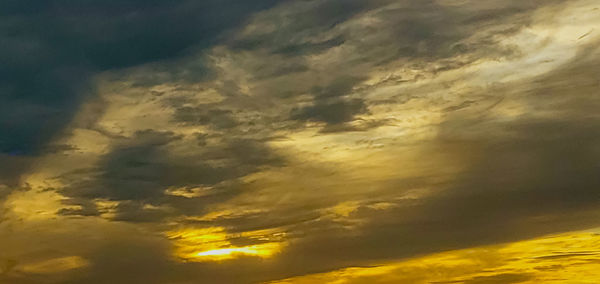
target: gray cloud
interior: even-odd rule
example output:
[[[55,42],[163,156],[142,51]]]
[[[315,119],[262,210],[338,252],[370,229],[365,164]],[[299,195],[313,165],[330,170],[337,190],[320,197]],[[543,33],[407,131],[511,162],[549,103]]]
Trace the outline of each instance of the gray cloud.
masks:
[[[202,147],[198,145],[195,153],[190,156],[177,156],[169,152],[169,144],[181,139],[171,133],[149,131],[137,132],[134,137],[126,140],[101,159],[96,168],[80,173],[73,173],[62,178],[70,185],[60,192],[71,199],[66,202],[82,206],[82,210],[63,209],[60,213],[68,215],[88,215],[99,214],[91,200],[102,199],[121,202],[116,208],[117,220],[140,221],[152,221],[175,214],[198,214],[204,211],[204,205],[221,202],[235,195],[239,188],[236,179],[257,171],[262,167],[281,165],[284,161],[261,142],[250,140],[232,139],[219,146]],[[170,188],[182,188],[211,187],[210,192],[197,198],[190,198],[166,195],[165,191]],[[143,205],[167,206],[168,210],[164,211],[157,209],[145,209]]]
[[[365,113],[367,109],[365,104],[362,100],[356,99],[355,100],[347,101],[342,100],[329,103],[322,103],[296,110],[292,117],[294,119],[309,121],[315,121],[324,122],[330,124],[337,124],[353,120],[353,119],[356,114]]]
[[[517,120],[508,122],[498,121],[475,112],[473,116],[458,114],[441,125],[441,133],[430,151],[449,154],[468,166],[453,180],[444,184],[428,183],[436,188],[435,194],[421,198],[399,201],[394,209],[383,211],[360,208],[351,215],[358,220],[369,220],[362,228],[349,230],[327,221],[300,223],[293,231],[315,233],[305,235],[286,251],[281,260],[284,277],[328,271],[349,266],[365,265],[384,259],[395,259],[436,252],[501,242],[515,241],[561,231],[582,229],[597,226],[600,179],[597,174],[600,166],[599,136],[597,131],[600,121],[590,110],[599,106],[600,101],[593,95],[598,87],[596,61],[586,61],[579,58],[552,73],[525,83],[505,86],[520,96],[526,102],[531,102],[538,109],[533,113],[524,114]],[[590,52],[587,48],[582,55],[589,59]],[[545,102],[539,103],[539,96],[544,96]],[[560,113],[560,115],[542,115],[545,113]],[[567,79],[575,74],[576,80]]]
[[[188,124],[209,125],[217,129],[227,129],[232,128],[238,125],[238,124],[233,117],[231,111],[226,110],[214,109],[210,109],[206,107],[184,107],[178,108],[174,116],[175,120],[178,122],[182,122]]]
[[[0,147],[0,153],[9,155],[34,157],[44,153],[45,144],[62,135],[61,131],[68,124],[83,102],[89,99],[95,91],[88,79],[99,71],[114,70],[166,59],[175,59],[191,48],[200,49],[213,45],[222,33],[240,23],[250,13],[267,8],[279,2],[275,0],[254,1],[250,3],[245,1],[173,1],[165,3],[131,0],[117,2],[113,1],[86,1],[82,3],[72,3],[68,1],[30,1],[26,2],[8,0],[0,4],[2,31],[0,37],[3,44],[0,50]],[[22,169],[10,176],[15,177],[28,168],[28,164],[13,169]],[[10,165],[14,163],[3,158],[0,163]]]
[[[60,153],[78,148],[50,144],[93,91],[86,81],[98,71],[115,70],[106,77],[149,92],[164,111],[173,111],[170,123],[184,129],[176,134],[168,129],[139,131],[130,137],[111,135],[111,146],[91,168],[79,169],[58,178],[66,185],[58,190],[66,207],[57,212],[68,220],[93,220],[109,211],[96,205],[97,200],[116,201],[110,225],[137,225],[155,233],[115,237],[101,230],[110,240],[81,253],[92,265],[56,281],[64,283],[129,283],[142,280],[148,283],[190,283],[207,279],[223,283],[252,283],[485,244],[519,240],[547,233],[598,226],[600,152],[598,83],[599,65],[596,45],[580,49],[578,58],[545,75],[522,81],[470,89],[446,102],[429,93],[448,87],[429,84],[373,100],[368,92],[378,87],[410,83],[484,60],[518,58],[521,51],[500,41],[530,25],[533,11],[556,1],[460,1],[448,6],[439,1],[326,1],[294,1],[254,15],[237,30],[223,33],[246,20],[248,15],[280,1],[247,2],[223,1],[162,3],[129,1],[73,5],[52,1],[37,8],[13,1],[3,3],[17,23],[29,22],[32,40],[17,37],[8,44],[9,55],[20,53],[7,68],[17,70],[11,81],[0,79],[1,104],[0,128],[8,134],[0,137],[0,198],[10,192],[1,183],[18,184],[19,176],[43,153]],[[381,149],[394,156],[394,146],[417,149],[422,160],[432,160],[422,176],[380,178],[366,183],[361,175],[340,178],[344,165],[314,176],[303,167],[293,168],[299,186],[254,184],[242,178],[269,169],[317,163],[308,150],[298,150],[292,162],[269,143],[304,127],[306,122],[322,123],[321,134],[369,129],[386,124],[380,120],[354,128],[359,117],[374,115],[377,107],[404,109],[404,103],[420,99],[435,106],[442,105],[435,138],[408,145],[395,136]],[[220,263],[182,263],[172,258],[169,242],[157,234],[174,226],[225,227],[232,245],[245,246],[269,241],[242,236],[244,232],[267,229],[281,230],[289,241],[281,253],[263,261],[249,256]],[[268,205],[263,210],[235,213],[210,219],[175,222],[186,217],[198,217],[229,201],[251,207],[248,195]],[[500,274],[464,280],[471,283],[516,282],[529,280],[529,275]],[[343,201],[360,201],[344,218],[332,219],[327,210]],[[398,70],[416,70],[414,79],[393,74],[383,81],[371,82],[370,74]],[[46,281],[37,275],[10,275],[0,276],[13,284]],[[177,86],[177,92],[189,87],[191,92],[171,96],[151,89],[167,82]],[[496,116],[495,109],[512,103],[527,111],[513,116]],[[216,91],[219,101],[206,103],[199,91]],[[44,28],[40,23],[50,23],[57,41],[42,36]],[[412,170],[398,157],[397,176]],[[461,169],[449,179],[445,167],[449,165]],[[480,97],[495,103],[481,112]],[[435,164],[440,153],[454,161]],[[373,205],[386,202],[392,206],[383,210],[374,209]],[[177,189],[190,196],[164,193],[168,189]],[[75,238],[61,235],[54,237],[70,243]],[[417,197],[403,196],[408,190],[418,192]],[[342,147],[320,151],[333,154]],[[419,196],[421,187],[432,190]],[[55,58],[46,54],[61,50]],[[331,187],[335,178],[344,179]]]
[[[595,118],[586,117],[598,102],[591,95],[595,87],[595,66],[575,61],[552,74],[526,83],[505,86],[506,90],[516,94],[508,99],[530,103],[540,111],[510,122],[496,121],[491,117],[468,111],[469,105],[460,105],[466,112],[449,112],[447,120],[440,127],[440,134],[432,147],[432,151],[448,152],[461,158],[469,166],[449,184],[423,183],[436,187],[436,194],[421,200],[400,201],[397,208],[383,212],[361,208],[353,214],[355,218],[370,220],[358,231],[352,232],[327,220],[318,220],[319,203],[303,214],[281,211],[277,218],[260,214],[221,220],[216,223],[227,226],[231,231],[284,227],[289,234],[298,239],[277,258],[278,263],[252,271],[254,280],[265,280],[325,271],[347,266],[366,264],[383,259],[394,259],[443,250],[521,239],[559,230],[582,228],[594,224],[593,213],[587,213],[596,203],[594,191],[600,184],[596,177],[598,157],[594,154],[599,138],[593,130],[598,127]],[[294,110],[291,118],[303,121],[318,121],[333,125],[351,121],[355,115],[366,112],[365,101],[344,99],[362,79],[343,75],[324,84],[317,84],[308,90],[314,98],[313,105]],[[210,125],[220,114],[200,109],[190,109],[189,114],[202,116],[206,112],[209,116],[184,119]],[[547,111],[565,112],[559,117],[535,116],[542,113],[541,106]],[[261,164],[261,154],[239,160],[244,163]],[[538,101],[538,96],[549,93],[546,105]],[[485,16],[477,21],[490,21],[496,19]],[[579,81],[571,80],[572,73],[578,74]],[[561,104],[565,108],[557,108],[556,102],[564,98]],[[414,50],[404,56],[417,56]],[[573,87],[582,94],[572,94]],[[489,136],[497,132],[501,136]],[[221,154],[213,154],[216,160]]]

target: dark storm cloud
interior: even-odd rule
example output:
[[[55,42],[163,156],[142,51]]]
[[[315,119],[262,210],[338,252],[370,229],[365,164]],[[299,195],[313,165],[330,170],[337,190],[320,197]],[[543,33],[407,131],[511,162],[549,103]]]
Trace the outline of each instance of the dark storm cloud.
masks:
[[[274,0],[248,1],[231,0],[223,1],[142,1],[136,0],[114,1],[23,1],[7,0],[0,3],[0,105],[0,153],[15,156],[35,156],[44,151],[43,147],[69,122],[81,103],[94,92],[87,79],[96,72],[133,66],[159,60],[173,58],[181,55],[190,48],[200,49],[214,44],[222,32],[242,22],[248,14],[271,6],[280,1]],[[1,159],[0,164],[14,163],[15,158]],[[15,170],[13,177],[21,172]]]
[[[32,157],[22,156],[15,154],[0,154],[0,185],[2,184],[15,185],[19,183],[19,176],[29,165],[32,161]]]
[[[137,132],[134,137],[128,139],[101,159],[96,168],[80,173],[71,173],[63,178],[70,184],[60,192],[69,198],[66,203],[79,205],[84,208],[80,210],[63,209],[60,213],[67,215],[89,215],[98,212],[91,200],[102,199],[122,202],[116,207],[117,213],[116,219],[134,221],[155,221],[158,217],[176,214],[198,214],[204,210],[203,204],[217,203],[232,197],[239,191],[239,186],[235,180],[258,170],[262,167],[280,165],[284,160],[274,153],[262,142],[245,139],[232,139],[224,142],[222,146],[203,146],[195,145],[197,152],[184,156],[175,155],[169,152],[168,145],[181,138],[170,133],[149,131]],[[210,192],[196,198],[166,195],[165,190],[172,188],[185,188],[210,187]],[[145,205],[166,206],[169,208],[145,209]]]

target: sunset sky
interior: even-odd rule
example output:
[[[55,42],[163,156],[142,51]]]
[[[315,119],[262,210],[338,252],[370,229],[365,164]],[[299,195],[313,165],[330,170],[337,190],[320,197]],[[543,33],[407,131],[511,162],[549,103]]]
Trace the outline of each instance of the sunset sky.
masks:
[[[0,0],[0,284],[54,283],[84,284],[117,283],[166,284],[218,283],[310,284],[433,283],[600,283],[600,1],[592,0],[53,0]]]

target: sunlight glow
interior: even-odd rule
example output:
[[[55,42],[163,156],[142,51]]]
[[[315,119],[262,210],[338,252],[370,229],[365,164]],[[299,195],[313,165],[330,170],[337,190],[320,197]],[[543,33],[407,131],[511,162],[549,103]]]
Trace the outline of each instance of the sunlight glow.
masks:
[[[264,258],[270,257],[277,253],[281,250],[283,243],[281,239],[281,234],[265,231],[246,232],[241,234],[233,235],[227,234],[223,228],[219,227],[212,228],[194,229],[190,228],[179,231],[166,233],[167,235],[174,243],[176,248],[174,253],[177,258],[184,261],[199,262],[228,260],[246,256]],[[234,238],[243,239],[249,241],[257,243],[255,244],[241,247],[233,245],[230,240]]]
[[[199,252],[195,255],[198,259],[215,260],[222,260],[234,258],[240,256],[255,256],[263,258],[267,258],[273,255],[277,251],[279,250],[280,245],[277,243],[265,243],[267,244],[256,245],[244,247],[238,247],[218,249],[211,250],[207,251]]]

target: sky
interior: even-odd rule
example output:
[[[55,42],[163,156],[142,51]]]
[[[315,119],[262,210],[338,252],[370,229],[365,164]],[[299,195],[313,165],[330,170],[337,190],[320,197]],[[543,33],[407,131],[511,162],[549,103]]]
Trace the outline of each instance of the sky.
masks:
[[[592,0],[171,0],[4,0],[0,2],[0,284],[49,283],[174,283],[354,284],[375,283],[600,283],[600,20],[600,2]]]

